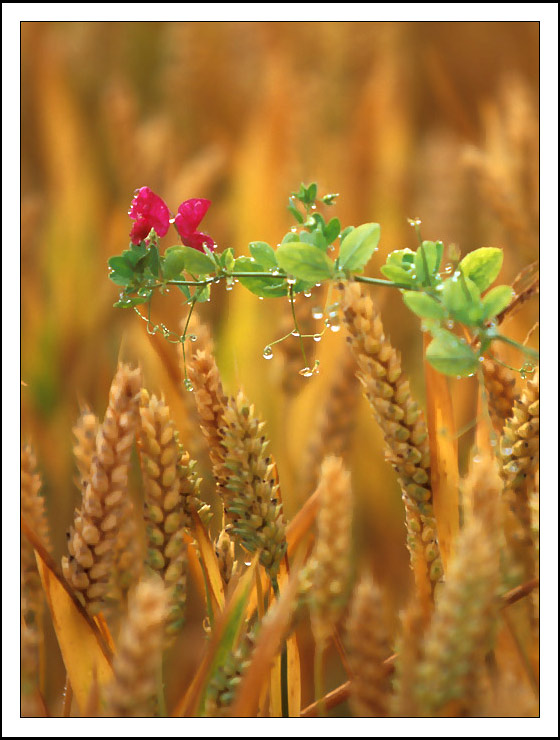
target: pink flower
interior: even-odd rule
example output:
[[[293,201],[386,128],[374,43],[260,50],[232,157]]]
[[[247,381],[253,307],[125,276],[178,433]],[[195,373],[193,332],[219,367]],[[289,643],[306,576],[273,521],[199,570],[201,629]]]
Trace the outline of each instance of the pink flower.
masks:
[[[171,214],[165,202],[148,187],[144,186],[137,190],[130,206],[129,215],[135,222],[130,233],[130,238],[133,244],[138,244],[147,237],[152,227],[160,237],[164,237],[169,228],[169,223]]]
[[[197,231],[197,228],[212,202],[206,199],[190,199],[182,203],[179,207],[178,212],[174,222],[183,244],[203,252],[203,243],[212,251],[215,249],[215,243],[211,237],[204,233]]]

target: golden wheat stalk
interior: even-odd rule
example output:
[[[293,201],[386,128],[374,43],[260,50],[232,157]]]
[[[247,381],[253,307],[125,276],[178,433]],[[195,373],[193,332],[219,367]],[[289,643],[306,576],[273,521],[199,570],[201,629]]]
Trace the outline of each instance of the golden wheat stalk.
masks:
[[[446,580],[424,642],[423,658],[417,667],[414,695],[420,716],[439,716],[443,714],[477,714],[478,709],[480,677],[485,665],[485,657],[491,646],[496,623],[498,606],[497,591],[499,584],[499,551],[492,530],[473,517],[460,534]]]
[[[500,443],[501,461],[501,472],[504,482],[504,497],[513,516],[508,520],[507,531],[508,541],[515,556],[524,569],[524,575],[528,579],[534,575],[534,557],[531,532],[531,516],[529,502],[529,495],[534,482],[534,478],[539,462],[539,375],[537,371],[522,392],[520,400],[515,402],[512,415],[505,424]]]
[[[69,534],[68,547],[69,555],[62,559],[63,573],[68,582],[82,595],[91,613],[96,614],[102,609],[104,600],[109,591],[114,563],[115,545],[125,514],[124,503],[128,494],[128,475],[131,452],[139,419],[138,408],[141,385],[141,373],[139,369],[134,370],[127,365],[120,364],[110,390],[109,403],[104,420],[99,429],[88,482],[84,493],[80,510],[76,512]]]
[[[436,583],[442,579],[443,567],[439,551],[430,480],[430,458],[426,424],[421,410],[411,395],[408,381],[402,373],[400,356],[385,336],[380,316],[370,297],[363,294],[358,283],[341,284],[344,319],[348,331],[350,343],[358,368],[357,375],[384,435],[387,448],[386,457],[395,470],[401,487],[406,516],[407,542],[417,589],[423,600],[432,594]]]
[[[356,378],[356,362],[351,352],[345,349],[342,356],[334,371],[332,379],[320,409],[318,419],[303,458],[300,488],[306,494],[312,492],[317,485],[321,463],[326,456],[343,457],[348,447],[355,418],[355,414],[360,395],[359,385]]]
[[[154,716],[156,708],[156,698],[158,677],[162,658],[165,626],[169,618],[167,598],[167,591],[161,578],[154,576],[141,581],[129,596],[128,612],[121,630],[113,663],[115,679],[106,691],[107,713],[115,717],[133,717]]]
[[[81,410],[79,418],[73,428],[73,433],[76,440],[73,448],[73,452],[79,474],[79,478],[76,482],[80,491],[85,490],[90,474],[92,461],[96,450],[96,441],[99,425],[98,419],[88,407],[84,406]]]
[[[236,398],[230,399],[223,415],[222,445],[224,452],[223,468],[225,476],[222,492],[227,532],[247,551],[253,553],[260,551],[260,562],[272,577],[278,573],[280,562],[286,550],[286,536],[278,485],[275,478],[275,466],[268,453],[269,442],[263,434],[265,424],[256,418],[254,408],[240,390]]]
[[[315,545],[305,570],[302,591],[306,594],[310,605],[312,630],[317,644],[323,648],[332,635],[348,597],[350,584],[353,503],[349,472],[344,468],[342,460],[335,457],[327,457],[322,463],[319,483],[317,488],[320,504],[317,520],[317,533]]]
[[[181,465],[183,454],[175,425],[171,418],[170,409],[163,399],[151,396],[143,389],[140,400],[140,427],[138,435],[138,444],[145,491],[144,517],[146,525],[147,547],[147,565],[162,576],[168,592],[170,622],[167,629],[170,634],[177,631],[182,624],[186,593],[187,552],[183,534],[186,522],[185,480],[190,480]]]
[[[355,717],[387,717],[391,687],[389,673],[383,663],[391,654],[388,634],[384,623],[385,619],[382,594],[370,576],[362,578],[354,590],[347,627],[348,659],[351,671],[350,707]]]

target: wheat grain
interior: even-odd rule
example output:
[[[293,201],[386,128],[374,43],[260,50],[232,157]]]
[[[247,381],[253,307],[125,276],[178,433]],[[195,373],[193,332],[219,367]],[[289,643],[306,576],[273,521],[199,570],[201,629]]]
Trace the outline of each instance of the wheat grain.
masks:
[[[495,431],[501,434],[506,419],[510,417],[512,412],[515,399],[515,377],[513,372],[495,360],[490,358],[485,358],[482,364],[482,368],[485,386],[488,396],[488,405],[490,415]]]

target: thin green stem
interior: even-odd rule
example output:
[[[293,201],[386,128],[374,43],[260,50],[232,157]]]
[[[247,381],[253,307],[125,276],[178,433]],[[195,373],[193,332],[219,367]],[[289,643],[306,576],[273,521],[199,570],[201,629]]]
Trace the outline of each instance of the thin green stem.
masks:
[[[158,713],[160,717],[166,717],[167,715],[165,697],[163,675],[163,655],[159,662],[158,668],[157,685],[157,697]]]
[[[289,298],[294,325],[296,331],[298,335],[301,349],[305,365],[303,366],[308,367],[308,363],[305,351],[305,348],[297,320],[294,304],[294,295],[293,284],[290,284],[289,291]]]
[[[412,286],[398,283],[392,281],[374,278],[358,275],[354,275],[352,279],[356,282],[395,288],[408,290],[412,290],[416,289]]]
[[[537,361],[539,360],[539,352],[531,348],[527,347],[508,337],[500,334],[492,334],[491,338],[495,340],[501,341],[510,345],[514,347],[524,354],[528,356]]]
[[[282,717],[289,717],[289,710],[288,677],[287,673],[288,667],[287,644],[284,642],[281,655],[281,693]],[[272,576],[271,581],[272,587],[277,601],[279,600],[280,594],[277,578]]]

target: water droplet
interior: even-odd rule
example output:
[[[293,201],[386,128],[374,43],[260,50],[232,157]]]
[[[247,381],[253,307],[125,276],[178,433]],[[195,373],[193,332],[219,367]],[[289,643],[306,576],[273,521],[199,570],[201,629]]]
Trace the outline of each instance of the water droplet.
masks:
[[[273,276],[277,276],[281,274],[280,273],[278,269],[272,269],[271,273]]]
[[[300,337],[300,332],[296,329],[295,329],[290,333],[295,337]]]
[[[513,451],[511,447],[502,447],[501,450],[502,455],[507,457],[512,455]]]
[[[294,285],[297,281],[297,279],[296,278],[292,276],[288,276],[286,281],[288,285]]]
[[[482,460],[482,456],[477,454],[473,458],[473,462],[476,463],[480,463]]]
[[[297,231],[297,227],[293,227],[289,230],[293,233],[296,233]]]
[[[314,307],[312,310],[312,317],[317,320],[319,320],[323,318],[323,313],[322,309],[318,307]]]
[[[197,335],[193,334],[192,333],[189,337],[190,341],[193,342],[197,341]]]
[[[319,287],[317,288],[321,287],[321,283],[319,283],[321,282],[317,283],[316,282],[315,287]]]
[[[194,389],[194,388],[190,379],[186,378],[183,380],[183,384],[186,389],[188,392],[192,392]]]
[[[454,320],[451,319],[445,322],[447,328],[451,330],[452,329],[454,328]]]
[[[314,334],[313,336],[313,340],[316,342],[320,342],[322,338],[322,334]]]
[[[480,356],[478,359],[481,363],[485,360],[484,356]]]
[[[341,328],[340,321],[336,312],[333,316],[332,314],[331,317],[328,323],[328,325],[330,329],[333,333],[335,333],[339,332]]]
[[[315,210],[316,209],[316,205],[314,204],[312,204],[311,207],[312,210]]]
[[[226,288],[225,286],[226,291],[232,291],[233,288],[233,284],[226,284]]]
[[[263,355],[264,359],[271,359],[273,356],[272,348],[270,346],[266,346],[263,351]]]
[[[299,374],[303,376],[304,377],[310,377],[314,374],[312,369],[308,367],[305,367],[300,370],[299,369]]]
[[[262,300],[260,301],[264,300],[263,296],[258,296],[258,300]]]
[[[304,297],[308,298],[311,297],[312,293],[311,291],[307,290],[303,292]]]

